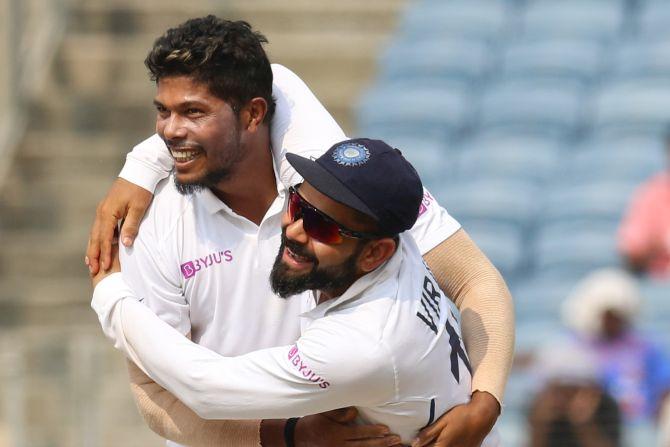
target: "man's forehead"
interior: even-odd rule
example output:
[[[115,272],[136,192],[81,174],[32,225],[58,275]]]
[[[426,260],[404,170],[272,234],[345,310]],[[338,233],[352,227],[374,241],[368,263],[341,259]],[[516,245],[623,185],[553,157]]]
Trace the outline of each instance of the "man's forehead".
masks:
[[[157,82],[157,87],[156,96],[175,95],[184,99],[182,101],[191,101],[222,100],[213,94],[207,84],[188,76],[172,76],[161,78]]]

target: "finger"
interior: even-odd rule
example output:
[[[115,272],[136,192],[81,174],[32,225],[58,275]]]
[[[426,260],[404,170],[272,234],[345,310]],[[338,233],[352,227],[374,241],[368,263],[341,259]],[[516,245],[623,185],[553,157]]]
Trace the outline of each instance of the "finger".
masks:
[[[394,446],[401,445],[401,440],[399,436],[395,435],[389,435],[383,437],[355,440],[350,440],[345,442],[346,447],[390,447]]]
[[[135,207],[131,207],[128,211],[128,213],[123,223],[121,231],[121,240],[124,246],[131,247],[138,233],[139,229],[140,222],[144,214],[145,210]]]
[[[429,445],[436,440],[436,439],[445,428],[446,430],[446,424],[433,424],[421,430],[412,444],[412,447],[424,447]]]
[[[370,438],[382,437],[390,434],[390,430],[387,426],[379,424],[373,425],[362,425],[354,426],[350,427],[350,431],[346,438],[350,440],[359,440],[363,439]]]
[[[111,252],[112,260],[112,267],[111,265],[112,271],[116,272],[120,271],[120,263],[119,250],[118,241],[112,245],[112,254]]]
[[[99,231],[98,226],[99,226],[97,218],[94,223],[90,233],[86,251],[85,262],[89,269],[89,272],[93,275],[97,274],[99,267],[99,261],[100,249],[99,240],[96,236]]]
[[[343,424],[354,421],[358,414],[357,408],[353,407],[346,407],[348,408],[337,409],[322,413],[322,415],[331,420],[339,423]]]
[[[111,251],[114,238],[114,234],[118,220],[113,216],[111,217],[105,217],[101,218],[100,230],[98,235],[100,246],[100,258],[101,268],[104,270],[108,270],[111,265]]]

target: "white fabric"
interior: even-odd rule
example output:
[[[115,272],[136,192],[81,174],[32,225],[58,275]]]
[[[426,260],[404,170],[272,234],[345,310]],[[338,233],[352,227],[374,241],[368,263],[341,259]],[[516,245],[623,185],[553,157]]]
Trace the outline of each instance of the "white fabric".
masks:
[[[320,155],[336,142],[346,138],[337,124],[300,79],[286,68],[273,65],[275,80],[273,93],[277,101],[277,109],[271,126],[272,150],[278,194],[259,226],[238,215],[208,190],[185,197],[176,191],[171,178],[163,179],[172,168],[172,159],[159,136],[153,136],[138,145],[128,157],[121,176],[156,193],[132,248],[120,247],[124,279],[145,304],[162,319],[183,334],[191,333],[193,341],[225,356],[241,355],[254,350],[289,344],[297,338],[300,332],[301,297],[283,300],[271,292],[268,275],[280,244],[280,223],[287,187],[300,181],[300,177],[285,160],[285,152],[290,151],[307,157]],[[420,217],[411,232],[424,254],[457,231],[461,227],[426,191]]]
[[[612,310],[629,320],[633,320],[639,311],[642,301],[638,285],[634,277],[625,271],[617,268],[603,268],[590,273],[577,284],[562,305],[562,319],[566,325],[583,336],[590,337],[598,337],[602,330],[602,315],[608,310]]]
[[[252,352],[235,358],[225,357],[192,342],[156,317],[154,313],[137,300],[118,273],[102,281],[95,290],[92,305],[97,312],[105,334],[149,375],[203,417],[214,419],[247,418],[282,418],[307,415],[352,405],[357,406],[363,421],[385,424],[409,444],[418,431],[450,408],[469,400],[471,380],[460,335],[460,328],[447,300],[423,262],[418,248],[411,237],[402,234],[399,249],[385,265],[358,280],[340,297],[320,304],[304,314],[304,329],[297,341],[284,346]],[[496,445],[498,436],[494,433],[484,445]],[[302,297],[313,307],[314,298],[309,294]],[[431,402],[434,398],[434,408],[431,417]]]

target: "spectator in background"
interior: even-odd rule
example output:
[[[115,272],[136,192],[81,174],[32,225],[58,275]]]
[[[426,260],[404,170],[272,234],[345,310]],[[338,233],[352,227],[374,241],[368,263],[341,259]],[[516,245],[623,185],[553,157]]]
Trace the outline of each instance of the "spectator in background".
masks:
[[[601,383],[618,403],[625,422],[653,421],[670,389],[670,361],[653,342],[635,329],[633,322],[642,302],[636,282],[627,272],[615,269],[606,269],[593,272],[581,281],[564,303],[563,318],[566,325],[574,331],[574,344],[591,353],[595,360]]]
[[[573,343],[560,343],[540,352],[536,364],[539,377],[543,385],[532,401],[528,416],[530,438],[529,447],[615,447],[621,445],[621,419],[619,409],[615,401],[599,384],[597,378],[597,363],[590,352]]]
[[[631,270],[636,273],[645,273],[658,278],[670,279],[670,128],[666,136],[666,152],[669,162],[664,171],[656,175],[640,186],[634,195],[619,229],[618,243],[620,252]]]

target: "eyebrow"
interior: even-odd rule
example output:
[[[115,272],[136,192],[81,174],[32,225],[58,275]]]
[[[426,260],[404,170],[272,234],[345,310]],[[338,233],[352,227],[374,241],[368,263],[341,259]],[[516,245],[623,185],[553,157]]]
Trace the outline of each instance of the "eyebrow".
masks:
[[[193,107],[204,108],[208,105],[200,101],[194,100],[189,100],[182,103],[178,104],[178,107],[183,109],[186,108]],[[163,106],[165,105],[156,99],[154,99],[153,102],[154,106]]]

